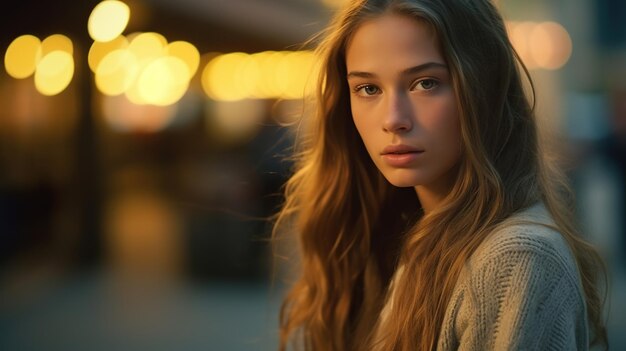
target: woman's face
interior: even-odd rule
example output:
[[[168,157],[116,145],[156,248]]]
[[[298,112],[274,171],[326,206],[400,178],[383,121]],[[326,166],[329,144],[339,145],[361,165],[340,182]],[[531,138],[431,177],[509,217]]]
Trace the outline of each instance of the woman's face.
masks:
[[[346,49],[347,80],[349,85],[352,116],[356,127],[374,163],[391,184],[401,187],[432,187],[442,190],[449,189],[454,178],[454,169],[460,158],[461,138],[458,112],[450,74],[435,37],[427,25],[407,17],[391,14],[387,14],[364,23],[356,31]]]

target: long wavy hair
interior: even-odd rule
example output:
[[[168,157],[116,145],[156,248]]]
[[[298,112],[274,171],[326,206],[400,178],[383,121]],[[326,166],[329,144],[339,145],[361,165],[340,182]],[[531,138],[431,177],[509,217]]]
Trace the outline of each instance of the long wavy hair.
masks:
[[[505,219],[537,202],[543,202],[574,253],[582,279],[594,344],[608,345],[602,315],[604,302],[599,285],[606,273],[604,263],[593,247],[582,240],[574,225],[572,203],[564,176],[548,162],[539,142],[534,113],[534,92],[529,74],[509,41],[504,23],[496,8],[487,0],[357,0],[349,2],[335,18],[317,48],[321,63],[314,116],[298,135],[295,172],[285,186],[285,201],[275,223],[274,236],[297,233],[299,276],[284,300],[280,316],[280,349],[285,350],[292,344],[308,350],[362,350],[371,347],[371,336],[387,296],[387,287],[396,268],[403,265],[406,278],[395,282],[393,310],[384,326],[384,339],[379,346],[384,350],[430,350],[435,348],[446,308],[462,267],[490,231]],[[371,160],[352,120],[345,57],[347,43],[362,23],[387,13],[400,14],[427,23],[434,31],[450,71],[460,116],[463,151],[454,186],[439,208],[426,214],[422,211],[414,188],[398,188],[387,182]],[[524,91],[525,82],[530,83],[530,92]]]

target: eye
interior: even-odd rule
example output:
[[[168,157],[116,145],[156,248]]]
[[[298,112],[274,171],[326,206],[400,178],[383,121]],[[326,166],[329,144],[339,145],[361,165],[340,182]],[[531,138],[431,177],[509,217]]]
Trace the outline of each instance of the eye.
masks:
[[[418,90],[429,91],[434,89],[438,87],[439,86],[439,82],[435,79],[427,78],[428,79],[424,79],[417,81],[415,85],[414,83],[413,89]]]
[[[376,86],[371,84],[364,84],[355,87],[354,92],[359,95],[364,96],[370,96],[375,95],[380,93],[380,89]]]

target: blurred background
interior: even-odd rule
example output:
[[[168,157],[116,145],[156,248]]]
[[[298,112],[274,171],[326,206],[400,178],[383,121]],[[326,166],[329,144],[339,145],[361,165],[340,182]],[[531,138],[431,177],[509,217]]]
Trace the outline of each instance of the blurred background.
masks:
[[[285,125],[304,114],[302,99],[314,81],[315,58],[304,42],[324,27],[342,0],[226,0],[25,1],[7,3],[0,15],[0,51],[4,60],[0,80],[0,350],[275,350],[277,343],[277,315],[289,263],[274,259],[268,240],[271,228],[267,220],[280,205],[280,187],[290,174],[289,154],[295,131]],[[536,85],[539,119],[575,189],[579,217],[588,240],[596,244],[611,267],[613,299],[607,308],[611,349],[626,349],[626,149],[626,2],[619,0],[501,0],[497,3],[505,16],[511,40],[530,69]]]

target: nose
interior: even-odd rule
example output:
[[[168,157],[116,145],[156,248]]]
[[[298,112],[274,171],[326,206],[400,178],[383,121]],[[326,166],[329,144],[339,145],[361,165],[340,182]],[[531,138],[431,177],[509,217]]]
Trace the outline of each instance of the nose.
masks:
[[[407,95],[400,92],[397,93],[389,94],[388,104],[386,113],[382,128],[385,132],[392,133],[405,133],[409,131],[413,128],[413,124],[412,115],[413,113],[411,104]]]

